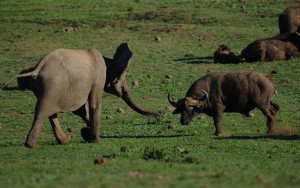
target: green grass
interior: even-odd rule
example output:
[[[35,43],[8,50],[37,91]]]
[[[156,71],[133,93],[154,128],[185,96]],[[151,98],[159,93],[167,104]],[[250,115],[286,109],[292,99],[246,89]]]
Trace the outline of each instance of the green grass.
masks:
[[[254,40],[273,36],[279,32],[277,21],[278,14],[288,6],[297,6],[299,1],[282,0],[270,1],[265,0],[241,1],[221,0],[217,1],[175,0],[148,1],[144,0],[90,1],[79,0],[43,1],[0,1],[0,82],[4,82],[25,68],[35,65],[41,57],[57,48],[97,48],[106,56],[112,57],[117,46],[127,40],[134,54],[127,75],[127,80],[129,84],[136,80],[139,84],[138,88],[130,87],[131,94],[140,105],[150,110],[162,112],[162,116],[159,121],[134,113],[120,98],[105,94],[102,111],[100,132],[102,140],[101,144],[89,144],[84,142],[80,135],[80,129],[85,125],[79,118],[70,113],[59,114],[59,118],[64,130],[72,129],[70,143],[66,145],[57,145],[49,122],[44,122],[38,142],[39,146],[34,149],[24,148],[24,142],[33,120],[35,98],[32,92],[14,90],[16,82],[11,83],[11,89],[0,91],[0,187],[233,187],[300,187],[300,151],[299,137],[300,125],[300,97],[299,59],[262,63],[214,64],[212,60],[213,53],[220,44],[228,44],[234,52],[239,52]],[[255,118],[245,118],[238,114],[225,114],[222,122],[224,137],[213,137],[214,128],[212,118],[201,114],[188,126],[180,126],[179,116],[173,116],[171,111],[165,109],[169,106],[166,96],[169,91],[176,98],[183,97],[193,81],[209,72],[235,70],[256,70],[267,74],[274,70],[279,73],[274,78],[278,92],[273,98],[281,107],[277,120],[278,135],[266,136],[266,119],[259,110],[254,110]],[[60,33],[54,32],[66,26],[76,27],[77,31],[70,33]],[[105,158],[105,165],[93,164],[96,158]],[[169,83],[164,83],[166,74],[174,76]],[[116,111],[120,106],[126,112],[122,115]],[[159,43],[153,39],[157,35],[162,39]],[[175,129],[167,129],[170,124],[176,125]],[[286,134],[289,130],[293,130],[292,134]]]

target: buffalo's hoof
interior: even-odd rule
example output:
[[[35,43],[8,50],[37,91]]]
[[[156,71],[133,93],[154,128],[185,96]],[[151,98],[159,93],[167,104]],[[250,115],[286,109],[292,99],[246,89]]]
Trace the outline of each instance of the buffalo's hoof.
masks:
[[[214,135],[217,136],[222,136],[222,132],[215,132]]]

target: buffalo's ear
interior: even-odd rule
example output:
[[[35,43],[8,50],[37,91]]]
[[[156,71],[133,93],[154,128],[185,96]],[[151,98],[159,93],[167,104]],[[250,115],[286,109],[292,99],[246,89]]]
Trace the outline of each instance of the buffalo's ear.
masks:
[[[173,114],[180,114],[181,112],[181,110],[179,109],[175,109],[173,112]]]

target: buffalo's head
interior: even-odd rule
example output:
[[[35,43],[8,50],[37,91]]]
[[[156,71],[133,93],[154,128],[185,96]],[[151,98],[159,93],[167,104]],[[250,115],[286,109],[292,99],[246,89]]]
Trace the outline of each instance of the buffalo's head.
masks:
[[[168,96],[168,100],[170,104],[176,108],[173,112],[173,114],[181,114],[181,116],[180,121],[182,125],[188,125],[197,113],[202,111],[203,107],[208,99],[208,94],[206,91],[202,90],[201,90],[203,93],[204,94],[202,98],[199,100],[192,97],[186,97],[182,99],[180,99],[176,102],[171,99],[170,94],[169,92]]]

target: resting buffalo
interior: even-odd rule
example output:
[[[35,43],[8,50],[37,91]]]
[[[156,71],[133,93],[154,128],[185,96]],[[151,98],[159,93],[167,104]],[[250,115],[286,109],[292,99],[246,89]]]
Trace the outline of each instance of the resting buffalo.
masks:
[[[259,40],[257,40],[249,44],[246,48],[242,50],[241,54],[241,58],[244,58],[246,62],[254,62],[261,61],[261,62],[265,61],[284,60],[289,59],[292,57],[296,57],[300,56],[300,34],[297,32],[293,33],[288,33],[280,34],[270,38]]]
[[[218,136],[222,134],[221,125],[221,120],[224,112],[238,112],[248,116],[250,115],[250,111],[257,107],[267,118],[267,122],[268,134],[273,133],[275,121],[275,116],[279,109],[279,105],[275,104],[271,99],[275,91],[275,87],[272,81],[266,76],[259,72],[250,71],[246,72],[240,71],[242,72],[216,73],[208,74],[195,81],[191,86],[187,92],[185,98],[180,99],[176,102],[172,100],[169,92],[168,101],[176,108],[172,114],[181,114],[180,122],[183,126],[189,124],[194,116],[199,113],[204,113],[214,118],[215,132],[214,134]]]
[[[299,25],[300,27],[300,7],[296,8],[288,8],[286,9],[279,15],[278,20],[280,33],[291,32],[299,32],[300,30]]]
[[[228,46],[224,45],[220,45],[216,51],[214,53],[214,62],[217,63],[239,63],[239,57],[234,54]]]

